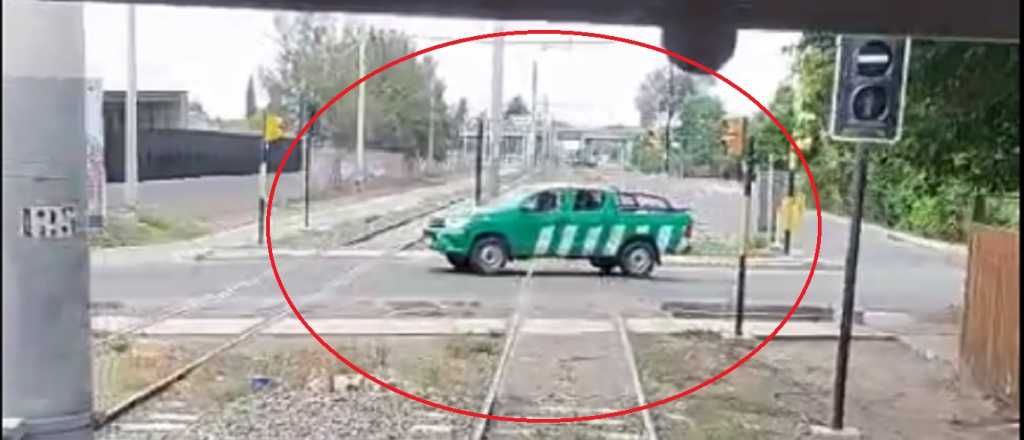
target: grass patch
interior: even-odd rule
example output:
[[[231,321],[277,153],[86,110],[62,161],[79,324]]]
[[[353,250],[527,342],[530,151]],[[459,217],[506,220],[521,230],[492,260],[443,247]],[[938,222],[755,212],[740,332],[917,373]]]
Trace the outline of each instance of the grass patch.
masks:
[[[208,228],[204,225],[195,221],[165,217],[147,213],[140,213],[135,217],[111,217],[102,231],[90,236],[88,240],[91,246],[105,248],[157,244],[192,239],[203,235],[209,232]]]

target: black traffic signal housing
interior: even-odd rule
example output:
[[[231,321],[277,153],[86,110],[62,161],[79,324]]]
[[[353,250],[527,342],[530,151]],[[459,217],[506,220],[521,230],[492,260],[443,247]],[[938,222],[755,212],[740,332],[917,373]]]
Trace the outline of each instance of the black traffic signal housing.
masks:
[[[836,66],[830,135],[837,140],[888,143],[896,142],[901,135],[910,45],[909,38],[897,37],[840,35],[837,40]]]

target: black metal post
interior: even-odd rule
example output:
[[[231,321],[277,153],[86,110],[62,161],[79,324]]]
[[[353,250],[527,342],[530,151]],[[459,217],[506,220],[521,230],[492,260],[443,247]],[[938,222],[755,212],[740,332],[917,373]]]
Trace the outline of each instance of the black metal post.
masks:
[[[795,210],[790,207],[786,217],[787,221],[784,231],[784,251],[785,255],[790,255],[791,251],[792,229],[791,225],[795,220],[788,217],[793,214]],[[794,201],[795,181],[795,170],[792,159],[790,161],[790,166],[788,167],[787,186],[787,195],[791,205]]]
[[[266,176],[268,164],[269,142],[265,140],[262,141],[261,152],[259,178],[258,225],[258,244],[262,245],[264,242],[264,225],[266,202]]]
[[[831,426],[835,430],[842,430],[845,405],[845,396],[854,311],[855,284],[856,280],[862,218],[867,168],[867,145],[862,143],[857,145],[853,187],[852,212],[850,223],[850,233],[845,265],[842,311],[839,340],[836,359],[834,390],[833,395],[833,410]]]
[[[475,163],[475,202],[478,206],[481,200],[482,190],[481,180],[482,174],[482,153],[484,129],[484,119],[479,117]]]
[[[306,138],[309,138],[308,142],[304,139],[306,146],[303,152],[304,170],[304,225],[307,230],[310,226],[310,169],[313,143],[312,134],[307,133]]]
[[[671,123],[673,118],[674,102],[674,97],[675,93],[674,86],[674,68],[670,61],[668,71],[669,94],[667,108],[667,117],[665,131],[665,162],[664,166],[666,175],[670,174],[671,129]]]
[[[742,228],[740,235],[740,253],[738,266],[737,283],[736,312],[735,328],[734,332],[736,336],[742,336],[743,332],[743,324],[745,308],[745,295],[747,264],[747,259],[751,212],[751,198],[754,170],[750,157],[750,153],[752,149],[752,142],[746,146],[744,153],[744,162],[746,165],[744,172],[743,206],[742,213],[743,217]]]

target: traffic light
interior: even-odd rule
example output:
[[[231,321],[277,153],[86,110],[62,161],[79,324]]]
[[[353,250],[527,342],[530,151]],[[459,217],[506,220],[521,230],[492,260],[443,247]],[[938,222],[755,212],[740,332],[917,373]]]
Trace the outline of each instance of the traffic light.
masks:
[[[721,141],[725,147],[727,155],[734,157],[741,157],[744,151],[746,123],[745,118],[740,117],[736,118],[722,119],[721,136]]]
[[[837,140],[889,143],[897,141],[901,134],[910,46],[909,38],[840,35],[837,39],[837,55],[830,135]]]

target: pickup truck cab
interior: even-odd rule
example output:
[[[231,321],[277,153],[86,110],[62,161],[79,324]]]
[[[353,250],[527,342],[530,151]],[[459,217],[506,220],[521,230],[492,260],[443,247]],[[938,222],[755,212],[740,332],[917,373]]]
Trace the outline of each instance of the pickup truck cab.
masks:
[[[430,248],[443,254],[457,270],[471,270],[485,275],[500,271],[509,261],[533,258],[585,258],[606,274],[620,267],[625,275],[647,277],[665,254],[687,253],[692,235],[693,218],[687,209],[675,207],[664,198],[646,193],[624,192],[609,187],[572,184],[547,184],[519,189],[466,213],[445,218],[432,218],[424,232],[430,242]]]

